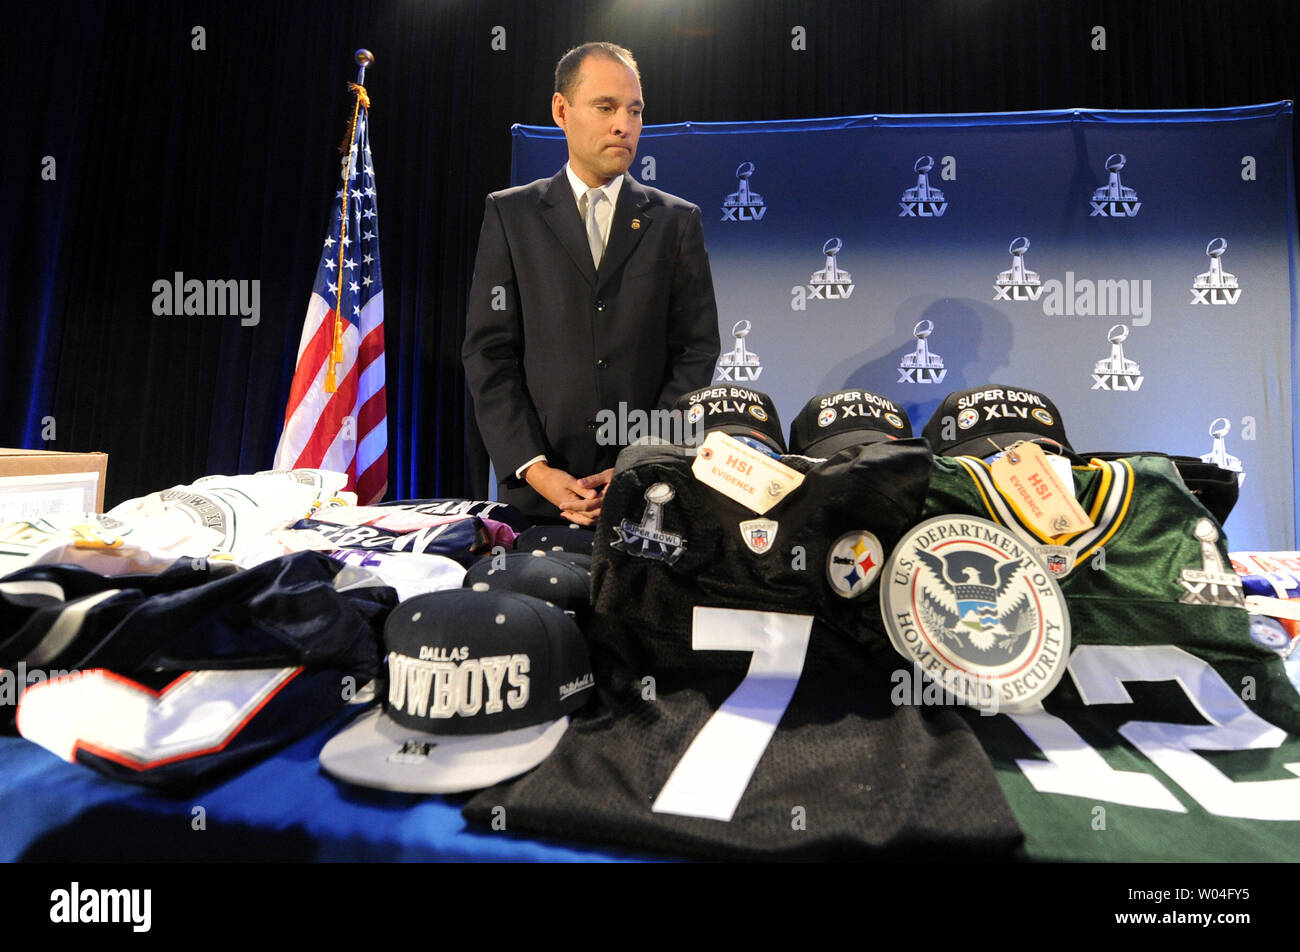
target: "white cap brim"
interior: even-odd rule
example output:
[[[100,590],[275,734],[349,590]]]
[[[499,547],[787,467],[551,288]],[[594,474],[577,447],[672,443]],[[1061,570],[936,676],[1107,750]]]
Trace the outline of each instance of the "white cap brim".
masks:
[[[452,736],[430,734],[399,725],[377,708],[363,715],[324,745],[319,758],[322,768],[337,779],[364,786],[400,792],[421,793],[453,793],[481,789],[526,772],[551,754],[568,726],[568,716],[539,725],[493,734]],[[425,753],[399,753],[407,742],[434,745]]]

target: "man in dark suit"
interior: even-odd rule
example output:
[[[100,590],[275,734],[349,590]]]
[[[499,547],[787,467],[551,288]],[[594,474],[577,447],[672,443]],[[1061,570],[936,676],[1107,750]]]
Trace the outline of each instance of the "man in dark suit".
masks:
[[[709,384],[719,351],[716,308],[699,207],[640,183],[626,172],[634,160],[642,123],[639,75],[630,52],[611,44],[589,43],[568,52],[557,66],[552,116],[567,138],[569,162],[555,177],[488,195],[473,277],[462,356],[479,426],[500,480],[499,496],[535,520],[595,524],[619,447],[598,417],[671,408],[679,395]]]

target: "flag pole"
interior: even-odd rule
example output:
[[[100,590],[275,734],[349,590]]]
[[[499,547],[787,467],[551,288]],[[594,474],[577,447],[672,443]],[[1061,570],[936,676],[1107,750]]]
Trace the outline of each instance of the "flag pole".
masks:
[[[353,114],[347,128],[346,136],[340,150],[344,155],[343,182],[341,192],[339,258],[335,296],[335,315],[333,343],[325,381],[325,391],[330,394],[337,392],[337,380],[335,370],[343,361],[343,321],[341,313],[344,263],[348,217],[349,185],[352,175],[352,151],[355,140],[356,126],[361,108],[369,108],[370,102],[363,84],[367,67],[374,63],[374,56],[370,51],[363,48],[355,51],[354,58],[359,67],[357,82],[348,86],[355,97]]]
[[[354,57],[359,66],[359,71],[356,84],[360,86],[364,86],[365,71],[368,66],[374,62],[374,56],[370,51],[363,48],[356,51]]]

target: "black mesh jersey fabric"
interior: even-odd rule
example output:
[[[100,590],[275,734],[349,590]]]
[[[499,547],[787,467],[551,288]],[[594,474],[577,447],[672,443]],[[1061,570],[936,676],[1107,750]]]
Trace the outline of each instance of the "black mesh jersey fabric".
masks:
[[[589,631],[599,702],[573,722],[551,757],[517,781],[483,791],[465,806],[466,818],[490,822],[503,806],[509,829],[732,859],[964,858],[1009,855],[1022,839],[987,759],[963,720],[950,708],[894,704],[900,677],[912,674],[887,644],[879,616],[878,569],[902,533],[917,520],[928,481],[931,456],[919,439],[853,448],[822,462],[788,455],[783,462],[805,473],[803,486],[761,517],[701,483],[691,473],[692,456],[677,448],[635,446],[623,451],[603,508],[592,563],[594,616]],[[651,486],[671,486],[672,498],[660,507],[660,531],[684,547],[674,562],[632,553],[616,527],[643,523]],[[766,546],[755,552],[743,539],[741,523],[771,518]],[[860,576],[852,598],[838,594],[831,576],[848,572]],[[867,553],[870,535],[880,548]]]

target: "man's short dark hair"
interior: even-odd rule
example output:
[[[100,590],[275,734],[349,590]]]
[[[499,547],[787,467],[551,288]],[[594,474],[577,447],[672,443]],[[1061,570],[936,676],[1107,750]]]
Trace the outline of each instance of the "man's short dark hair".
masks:
[[[631,52],[625,48],[608,42],[588,42],[570,50],[562,56],[557,64],[555,72],[555,91],[563,95],[566,100],[571,101],[576,87],[581,66],[588,56],[600,56],[620,63],[632,69],[640,82],[639,70]]]

